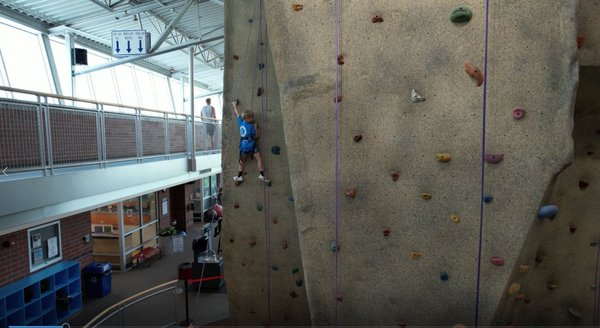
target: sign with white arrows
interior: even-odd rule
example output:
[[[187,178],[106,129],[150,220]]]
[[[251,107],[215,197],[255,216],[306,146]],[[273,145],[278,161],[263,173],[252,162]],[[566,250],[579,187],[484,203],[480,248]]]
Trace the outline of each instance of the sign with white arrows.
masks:
[[[151,47],[150,34],[144,30],[119,30],[111,32],[112,44],[112,56],[122,56],[139,55],[148,53]]]

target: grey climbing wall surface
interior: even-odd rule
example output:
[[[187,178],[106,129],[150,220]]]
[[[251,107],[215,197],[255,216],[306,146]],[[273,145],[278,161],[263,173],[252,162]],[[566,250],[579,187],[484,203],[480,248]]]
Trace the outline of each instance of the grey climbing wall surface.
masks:
[[[598,289],[597,262],[599,251],[600,231],[598,195],[600,195],[600,170],[597,163],[600,158],[600,103],[597,98],[600,93],[600,67],[595,67],[581,67],[575,112],[575,128],[573,134],[575,149],[573,163],[558,175],[554,183],[549,186],[545,203],[556,205],[559,209],[555,217],[535,220],[513,270],[509,285],[518,284],[521,288],[510,295],[506,289],[495,319],[500,324],[533,325],[598,326]]]
[[[549,201],[555,176],[573,159],[573,110],[578,77],[576,11],[580,1],[489,0],[444,1],[434,0],[320,0],[302,1],[264,0],[264,17],[268,24],[268,42],[261,46],[255,34],[261,11],[258,1],[226,1],[226,99],[240,99],[243,110],[253,106],[259,123],[268,116],[268,139],[260,138],[263,155],[274,145],[282,147],[281,155],[268,154],[268,172],[274,183],[266,192],[257,182],[255,161],[248,163],[246,181],[239,187],[226,183],[224,240],[235,240],[225,246],[231,318],[237,324],[390,325],[483,325],[510,322],[517,308],[506,309],[508,288],[516,296],[526,284],[515,285],[515,271],[530,260],[537,226],[548,223],[537,218],[538,209]],[[237,173],[237,123],[224,119],[224,169],[226,182]],[[260,50],[274,54],[265,63],[268,84],[256,77]],[[573,309],[586,313],[588,304],[573,303]],[[289,266],[299,266],[300,272],[291,275]],[[264,88],[263,97],[257,97],[258,88]]]
[[[600,66],[600,19],[597,18],[600,16],[600,0],[585,0],[580,2],[577,19],[579,33],[577,34],[583,38],[580,51],[580,62],[582,66]]]
[[[266,23],[260,24],[260,1],[225,1],[225,12],[226,51],[225,84],[226,103],[224,107],[223,130],[224,211],[223,236],[223,248],[226,261],[225,272],[231,319],[229,325],[311,325],[306,295],[294,205],[288,169],[288,153],[285,143],[278,87],[276,83],[269,45],[265,35]],[[232,178],[238,171],[239,132],[231,101],[239,98],[241,110],[251,109],[259,126],[259,144],[262,155],[266,159],[267,173],[272,182],[272,187],[265,187],[258,179],[257,160],[247,160],[245,180],[241,185],[236,187]],[[259,87],[264,91],[257,97]]]

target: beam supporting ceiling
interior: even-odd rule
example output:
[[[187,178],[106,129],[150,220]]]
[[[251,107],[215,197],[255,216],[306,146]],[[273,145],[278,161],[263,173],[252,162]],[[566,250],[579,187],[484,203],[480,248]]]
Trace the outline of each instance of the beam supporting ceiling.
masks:
[[[191,6],[195,1],[196,0],[188,0],[188,1],[183,9],[181,9],[177,15],[163,32],[161,36],[152,47],[150,51],[150,53],[152,53],[156,51],[162,44],[167,38],[176,25]]]

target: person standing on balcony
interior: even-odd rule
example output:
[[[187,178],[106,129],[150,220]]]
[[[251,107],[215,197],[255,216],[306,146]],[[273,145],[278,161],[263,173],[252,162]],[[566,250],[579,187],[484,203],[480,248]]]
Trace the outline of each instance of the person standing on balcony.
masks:
[[[210,149],[214,149],[215,145],[214,139],[214,135],[216,119],[215,108],[211,104],[211,98],[206,98],[206,105],[202,107],[201,114],[201,118],[209,118],[208,120],[204,120],[206,127],[207,134],[210,141]]]

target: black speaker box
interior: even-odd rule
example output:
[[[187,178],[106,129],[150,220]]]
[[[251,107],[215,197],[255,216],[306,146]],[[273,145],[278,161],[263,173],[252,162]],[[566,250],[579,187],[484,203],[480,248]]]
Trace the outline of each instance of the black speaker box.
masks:
[[[73,51],[72,56],[72,65],[88,65],[87,54],[87,49],[75,48],[71,51]]]

